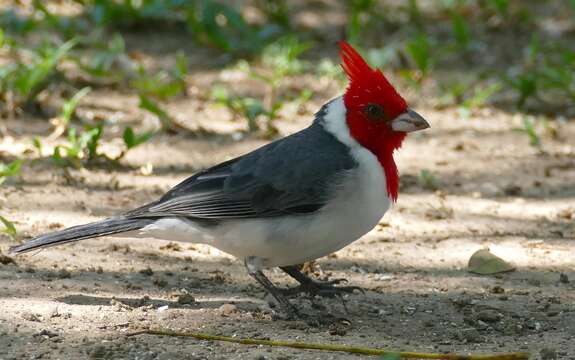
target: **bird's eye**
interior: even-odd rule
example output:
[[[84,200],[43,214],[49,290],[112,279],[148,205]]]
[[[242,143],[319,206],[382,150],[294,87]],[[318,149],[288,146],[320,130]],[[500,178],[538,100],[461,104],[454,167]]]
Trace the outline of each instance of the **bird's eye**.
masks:
[[[367,117],[371,120],[376,121],[383,120],[385,117],[385,113],[381,105],[375,104],[369,104],[365,106],[364,111]]]

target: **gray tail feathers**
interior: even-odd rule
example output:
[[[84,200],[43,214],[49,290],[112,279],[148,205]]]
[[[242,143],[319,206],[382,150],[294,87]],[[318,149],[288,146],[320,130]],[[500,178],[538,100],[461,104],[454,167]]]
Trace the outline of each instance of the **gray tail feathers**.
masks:
[[[139,229],[153,222],[155,219],[137,218],[127,218],[120,217],[116,218],[111,218],[87,224],[75,226],[59,231],[54,232],[39,236],[23,244],[9,248],[9,253],[19,254],[38,249],[62,244],[82,240],[120,233]]]

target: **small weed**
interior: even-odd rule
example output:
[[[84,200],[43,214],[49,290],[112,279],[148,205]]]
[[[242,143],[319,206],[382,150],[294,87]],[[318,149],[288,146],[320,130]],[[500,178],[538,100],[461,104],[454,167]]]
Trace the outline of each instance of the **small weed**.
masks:
[[[78,64],[79,68],[92,77],[101,78],[110,78],[114,82],[119,81],[123,78],[122,73],[128,72],[132,72],[135,66],[126,54],[125,43],[123,37],[119,34],[114,34],[110,40],[106,42],[98,42],[91,45],[95,52],[84,58],[74,57],[75,62]]]
[[[153,132],[149,131],[142,134],[136,134],[131,127],[127,127],[123,133],[123,139],[127,149],[129,150],[146,142],[151,139],[154,134]]]
[[[368,21],[373,18],[371,15],[375,4],[375,0],[353,0],[349,2],[349,14],[350,12],[349,21],[346,30],[346,37],[349,42],[355,44],[361,39],[361,35],[363,31],[366,27]]]
[[[3,224],[4,228],[0,229],[0,233],[3,233],[10,237],[13,241],[17,239],[17,231],[15,226],[14,223],[2,216],[0,216],[0,222]]]
[[[82,98],[86,96],[92,89],[89,87],[85,87],[73,95],[69,100],[65,101],[62,107],[62,112],[60,116],[53,119],[53,123],[55,126],[54,132],[49,136],[54,139],[62,135],[66,131],[79,104]]]
[[[9,177],[16,176],[20,174],[23,162],[23,160],[19,159],[18,159],[6,164],[7,163],[0,162],[0,184],[4,183],[5,179]]]
[[[463,108],[472,109],[484,106],[492,96],[499,92],[503,87],[502,83],[498,82],[494,82],[490,84],[483,86],[476,86],[473,90],[473,94],[464,100],[462,104]]]
[[[542,144],[541,145],[541,140],[537,128],[538,122],[534,118],[530,116],[525,116],[522,120],[522,128],[515,128],[514,130],[518,132],[523,133],[528,136],[531,147],[532,146],[540,149]]]
[[[131,127],[127,127],[124,131],[122,136],[125,148],[114,160],[119,160],[123,158],[127,153],[130,150],[150,140],[155,133],[152,131],[148,131],[141,134],[136,134]]]
[[[510,6],[509,5],[509,0],[485,0],[484,2],[486,8],[496,12],[500,17],[504,19],[507,18],[510,12],[509,11]]]
[[[23,35],[27,34],[34,30],[38,28],[38,21],[37,21],[31,17],[22,15],[21,11],[19,11],[18,7],[14,6],[12,7],[8,7],[0,13],[0,23],[4,30],[7,32]]]
[[[455,105],[460,105],[464,100],[466,91],[468,90],[471,85],[471,82],[462,79],[457,81],[442,83],[439,84],[441,93],[437,106],[439,109],[444,108],[448,106]]]
[[[312,43],[308,42],[303,42],[294,36],[289,36],[280,39],[267,46],[263,51],[262,58],[263,63],[271,69],[272,73],[270,76],[258,76],[266,82],[274,83],[280,81],[283,77],[291,75],[300,74],[306,68],[307,64],[299,58],[304,52],[311,48]]]
[[[572,70],[575,66],[575,51],[557,45],[542,43],[537,35],[534,35],[525,50],[522,64],[512,68],[504,78],[511,88],[518,92],[517,103],[517,108],[524,109],[528,100],[533,99],[541,102],[560,106],[566,102],[575,101],[575,74]]]
[[[248,130],[252,132],[263,130],[266,137],[274,137],[277,133],[277,129],[274,124],[275,120],[279,117],[279,113],[288,99],[280,94],[282,84],[286,77],[302,73],[309,65],[298,57],[310,48],[311,43],[302,41],[292,35],[278,40],[265,48],[262,55],[262,62],[265,68],[256,70],[244,61],[238,62],[237,67],[240,71],[245,72],[252,78],[263,82],[268,88],[263,99],[230,95],[224,87],[215,85],[212,89],[211,100],[230,109],[234,117],[244,117],[248,123]],[[296,100],[306,98],[297,95]]]
[[[153,114],[157,117],[161,124],[162,130],[173,133],[174,132],[181,128],[169,114],[157,103],[149,97],[141,93],[139,97],[140,98],[139,107]]]
[[[82,161],[84,160],[89,163],[93,161],[99,156],[98,151],[99,144],[103,131],[103,124],[99,124],[95,126],[86,126],[84,130],[80,133],[74,128],[68,128],[67,144],[56,146],[53,153],[52,158],[58,165],[66,167],[70,165],[77,168],[81,168],[83,166]]]
[[[405,46],[405,51],[419,72],[417,78],[420,80],[426,76],[431,69],[433,65],[433,61],[431,52],[432,47],[431,42],[428,36],[422,33],[420,33],[408,41]]]
[[[191,32],[195,39],[201,43],[218,48],[226,52],[234,54],[252,54],[261,50],[265,45],[279,30],[272,25],[261,27],[253,26],[246,21],[240,12],[233,7],[227,4],[214,1],[199,1],[190,3],[186,10],[186,21]]]
[[[39,137],[37,136],[35,136],[32,140],[32,144],[37,153],[38,156],[41,157],[43,156],[43,145]]]
[[[466,86],[461,83],[456,83],[457,85],[451,89],[456,100],[459,100],[459,105],[458,112],[460,117],[468,118],[473,110],[480,108],[485,106],[489,100],[503,88],[503,84],[497,81],[490,84],[484,85]],[[469,95],[465,95],[465,93],[470,87],[472,91]]]
[[[13,91],[17,97],[17,106],[24,106],[34,101],[36,97],[49,83],[48,79],[53,73],[59,63],[77,43],[77,39],[72,39],[57,47],[47,45],[37,50],[28,53],[29,61],[21,59],[15,64],[8,64],[0,68],[0,79],[3,83],[0,87],[3,91]]]
[[[132,149],[148,141],[155,134],[151,131],[140,134],[135,133],[131,127],[127,127],[124,131],[122,136],[125,147],[118,156],[111,158],[107,154],[99,152],[100,141],[102,137],[104,129],[103,122],[95,126],[86,126],[83,131],[79,133],[75,128],[68,128],[67,144],[55,147],[52,158],[58,165],[65,167],[72,166],[78,168],[91,164],[97,159],[113,162],[119,161]],[[36,146],[41,154],[41,145],[38,141]]]
[[[152,96],[156,98],[164,100],[180,94],[185,93],[186,89],[187,64],[187,60],[185,56],[181,51],[176,54],[176,63],[174,68],[170,71],[162,70],[154,74],[148,74],[142,65],[139,66],[136,77],[132,82],[132,87],[136,89],[141,94],[147,96]]]
[[[535,96],[538,91],[538,84],[539,80],[537,76],[534,72],[531,71],[521,72],[522,73],[513,74],[505,78],[507,82],[518,94],[518,99],[516,103],[518,108],[523,108],[528,99]]]
[[[466,21],[462,15],[456,10],[452,10],[450,14],[452,30],[452,32],[456,42],[457,48],[463,51],[465,51],[469,49],[471,42],[471,33],[468,26]]]
[[[423,26],[423,24],[421,12],[418,0],[409,0],[405,6],[405,11],[406,11],[409,18],[409,22],[415,26],[418,30],[422,30]]]
[[[277,132],[273,126],[273,121],[278,117],[278,113],[281,108],[281,103],[276,103],[270,110],[266,110],[263,104],[262,100],[250,97],[230,96],[226,89],[219,86],[217,86],[212,89],[212,99],[217,103],[226,106],[232,113],[236,117],[244,117],[248,123],[248,131],[253,132],[260,130],[260,127],[257,121],[259,117],[264,117],[266,126],[266,131],[271,137]]]
[[[421,185],[424,189],[431,190],[436,190],[438,189],[438,185],[437,180],[434,174],[430,171],[426,169],[424,169],[420,171],[419,177],[419,181]]]
[[[287,0],[260,0],[255,3],[271,22],[278,25],[286,30],[290,29],[291,25],[288,2]]]
[[[141,65],[138,71],[137,78],[132,81],[131,86],[141,94],[147,96],[152,96],[156,98],[164,100],[182,93],[185,88],[185,83],[179,79],[174,79],[170,73],[166,71],[161,71],[150,76]]]

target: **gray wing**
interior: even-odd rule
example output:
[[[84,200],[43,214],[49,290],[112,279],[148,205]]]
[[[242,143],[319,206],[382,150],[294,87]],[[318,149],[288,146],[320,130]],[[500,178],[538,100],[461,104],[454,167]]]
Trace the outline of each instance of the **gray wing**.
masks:
[[[297,133],[264,146],[252,152],[195,174],[170,190],[160,200],[126,214],[131,217],[158,217],[173,216],[216,220],[278,216],[288,214],[312,213],[325,205],[329,196],[330,186],[338,175],[356,166],[356,162],[349,153],[348,148],[323,129],[317,121],[309,127]]]

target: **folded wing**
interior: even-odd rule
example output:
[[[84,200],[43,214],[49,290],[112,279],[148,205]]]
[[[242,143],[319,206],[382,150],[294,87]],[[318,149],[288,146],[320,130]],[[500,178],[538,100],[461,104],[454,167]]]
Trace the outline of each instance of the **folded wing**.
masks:
[[[305,130],[265,146],[245,155],[200,172],[182,182],[167,193],[159,200],[126,214],[130,217],[162,217],[171,216],[219,220],[279,216],[289,214],[304,214],[316,211],[325,205],[338,178],[357,165],[349,153],[349,149],[328,133],[316,122]]]

